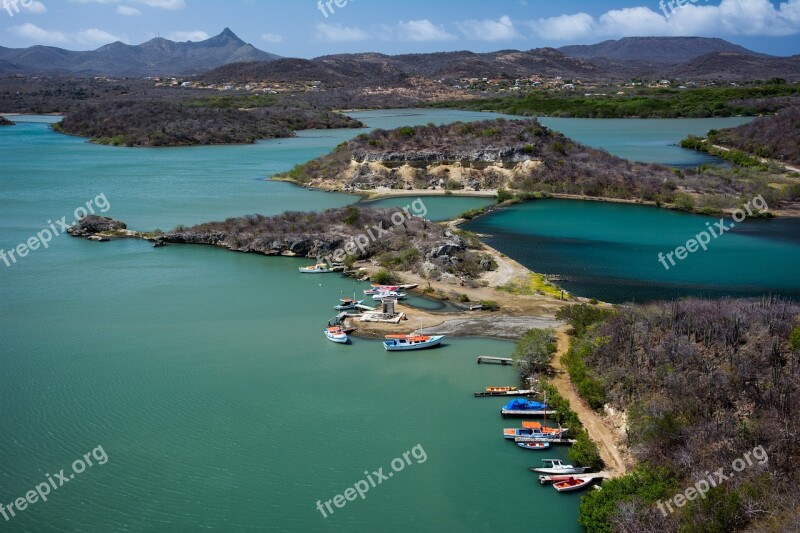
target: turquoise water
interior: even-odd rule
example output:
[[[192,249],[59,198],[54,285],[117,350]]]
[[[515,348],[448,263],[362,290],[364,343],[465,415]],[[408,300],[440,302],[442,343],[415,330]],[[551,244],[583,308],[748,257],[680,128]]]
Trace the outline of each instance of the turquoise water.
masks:
[[[98,243],[61,236],[9,267],[0,263],[0,369],[0,458],[0,502],[9,503],[100,445],[109,461],[90,468],[8,522],[0,517],[1,531],[318,531],[408,531],[492,530],[517,526],[521,509],[536,511],[538,524],[561,531],[580,531],[575,521],[579,498],[541,487],[526,468],[540,461],[539,452],[522,451],[501,438],[500,399],[474,399],[471,393],[490,385],[516,384],[512,368],[474,364],[478,355],[508,356],[512,343],[482,339],[453,339],[437,350],[389,355],[378,342],[355,339],[350,346],[333,345],[321,334],[338,298],[352,294],[352,282],[335,276],[301,276],[295,269],[308,261],[235,254],[214,248],[169,246],[158,250],[139,240]],[[100,147],[50,132],[42,123],[0,129],[0,249],[10,249],[103,192],[111,205],[107,214],[138,228],[166,227],[252,212],[276,213],[285,209],[320,209],[353,202],[357,197],[313,192],[262,178],[326,151],[357,131],[304,133],[298,138],[241,146],[153,150]],[[419,444],[428,456],[425,463],[412,465],[327,519],[316,510],[315,501],[331,499],[363,478],[365,470],[390,470],[390,461]],[[439,113],[418,115],[378,112],[359,114],[375,125],[484,118],[485,114]],[[565,449],[556,449],[546,456],[565,457]]]
[[[465,229],[489,235],[486,242],[535,271],[567,276],[568,281],[559,283],[565,288],[579,295],[613,302],[644,301],[690,295],[711,296],[750,296],[772,293],[800,299],[800,219],[747,220],[717,238],[712,238],[705,252],[701,249],[672,265],[668,260],[669,271],[659,262],[658,253],[670,253],[707,228],[706,222],[715,223],[720,219],[680,213],[650,207],[585,201],[545,200],[516,205],[490,214],[466,225]],[[727,217],[726,228],[733,222]]]
[[[515,527],[535,514],[537,527],[576,532],[578,495],[564,495],[540,486],[527,468],[545,457],[565,457],[563,448],[541,453],[524,451],[501,439],[500,399],[473,399],[471,393],[489,385],[515,384],[512,368],[474,364],[477,355],[509,355],[513,344],[482,339],[454,339],[440,349],[410,354],[387,354],[377,341],[356,340],[346,348],[326,341],[321,332],[338,298],[352,294],[352,282],[333,276],[300,276],[295,268],[308,260],[260,257],[201,247],[154,248],[137,240],[98,244],[61,235],[9,268],[0,262],[0,369],[0,458],[0,501],[9,503],[95,447],[102,446],[109,463],[94,466],[8,522],[0,518],[1,531],[261,531],[407,531],[493,530]],[[298,138],[266,141],[250,146],[144,149],[102,147],[53,133],[38,119],[0,130],[0,250],[14,247],[103,192],[111,206],[107,213],[138,229],[163,228],[251,213],[322,209],[358,201],[354,196],[316,192],[263,179],[326,152],[362,130],[301,132]],[[315,501],[330,499],[362,479],[364,470],[377,470],[420,443],[428,461],[414,464],[326,520],[316,509]],[[487,114],[443,111],[378,111],[352,114],[375,127],[485,119]]]
[[[540,119],[542,124],[584,144],[600,148],[620,157],[635,161],[658,163],[678,167],[696,166],[703,163],[722,163],[721,159],[702,153],[681,148],[678,143],[689,134],[703,136],[711,129],[718,129],[737,126],[752,120],[752,117],[736,117],[697,119],[587,119],[557,118],[544,117]]]

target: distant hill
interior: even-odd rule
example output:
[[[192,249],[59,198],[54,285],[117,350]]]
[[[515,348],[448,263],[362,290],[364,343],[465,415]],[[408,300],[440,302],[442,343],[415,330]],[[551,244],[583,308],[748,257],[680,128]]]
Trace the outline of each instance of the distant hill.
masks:
[[[23,49],[0,48],[0,74],[59,74],[125,76],[182,75],[197,74],[229,63],[276,60],[278,56],[260,50],[240,39],[227,27],[223,32],[216,36],[200,42],[176,42],[158,37],[139,45],[129,45],[119,42],[109,44],[92,51],[73,51],[47,46],[34,46]]]
[[[688,61],[707,54],[719,52],[730,52],[758,57],[770,57],[718,38],[688,37],[630,37],[617,40],[609,40],[593,45],[579,45],[565,46],[558,49],[572,58],[590,59],[601,58],[620,61],[638,61],[664,63],[678,63]]]
[[[228,65],[206,72],[201,78],[209,82],[290,81],[318,80],[330,85],[343,86],[356,86],[400,84],[412,77],[420,76],[432,79],[457,79],[473,77],[506,78],[515,79],[536,74],[568,78],[617,79],[617,74],[606,71],[587,61],[568,57],[560,51],[550,48],[543,48],[526,51],[508,50],[480,54],[466,51],[391,56],[373,53],[330,55],[309,60],[297,59],[284,59],[268,62]]]
[[[748,80],[778,78],[783,78],[789,81],[800,81],[800,55],[788,57],[761,57],[733,52],[718,52],[704,55],[682,64],[678,65],[667,71],[667,77],[683,79],[700,79],[726,81]]]

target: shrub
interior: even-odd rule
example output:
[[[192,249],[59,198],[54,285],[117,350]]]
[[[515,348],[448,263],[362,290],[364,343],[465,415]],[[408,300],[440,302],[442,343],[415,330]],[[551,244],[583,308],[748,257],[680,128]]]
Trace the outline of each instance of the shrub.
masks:
[[[498,303],[494,301],[488,300],[483,300],[479,302],[483,309],[490,311],[495,311],[499,309],[500,307]]]
[[[396,276],[391,272],[383,268],[372,276],[372,280],[376,283],[383,285],[387,285],[395,283]]]
[[[555,335],[554,330],[550,329],[530,329],[518,342],[513,357],[515,365],[523,376],[527,376],[532,374],[549,370],[552,358],[556,350]]]

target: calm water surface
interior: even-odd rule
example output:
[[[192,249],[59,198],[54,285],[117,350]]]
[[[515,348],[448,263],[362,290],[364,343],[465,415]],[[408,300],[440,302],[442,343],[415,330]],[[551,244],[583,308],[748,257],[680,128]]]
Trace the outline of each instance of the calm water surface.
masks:
[[[0,263],[0,406],[0,501],[11,502],[97,446],[106,451],[109,463],[94,466],[8,522],[0,522],[1,531],[326,531],[487,531],[518,526],[521,510],[536,512],[539,525],[561,531],[580,531],[576,522],[578,498],[541,487],[527,468],[541,460],[538,452],[523,451],[501,438],[500,399],[474,399],[471,393],[490,385],[516,384],[513,369],[474,364],[477,355],[509,356],[514,346],[504,341],[454,339],[442,348],[410,354],[387,354],[378,341],[355,340],[349,347],[327,342],[321,333],[339,297],[352,295],[352,282],[335,276],[300,276],[296,269],[308,261],[254,256],[209,248],[170,246],[159,250],[137,240],[98,244],[62,235],[9,268]],[[288,209],[322,209],[357,201],[357,197],[314,192],[263,178],[321,154],[362,130],[304,132],[296,139],[266,141],[255,145],[154,150],[102,147],[50,132],[43,123],[25,123],[0,130],[0,248],[8,250],[102,192],[112,205],[106,214],[125,221],[133,228],[164,228],[252,212],[275,213]],[[315,508],[316,500],[328,500],[388,463],[420,443],[428,459],[407,468],[326,520]],[[374,127],[484,118],[485,114],[448,112],[417,114],[406,112],[358,113]],[[564,458],[564,449],[546,455]]]
[[[660,252],[666,254],[704,230],[720,219],[680,213],[652,207],[585,201],[546,200],[516,205],[481,218],[466,225],[465,229],[489,235],[486,242],[535,271],[568,276],[568,281],[559,284],[576,294],[613,302],[644,301],[692,295],[716,297],[723,296],[750,296],[772,293],[800,299],[800,219],[746,220],[708,244],[708,251],[699,250],[666,270],[657,257]],[[732,222],[729,218],[725,222],[726,228]]]

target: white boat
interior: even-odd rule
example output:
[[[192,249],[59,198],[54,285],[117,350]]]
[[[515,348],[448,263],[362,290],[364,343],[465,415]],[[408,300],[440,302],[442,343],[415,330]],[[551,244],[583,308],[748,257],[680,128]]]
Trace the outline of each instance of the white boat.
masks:
[[[334,309],[337,310],[342,311],[354,309],[358,306],[362,304],[364,300],[359,300],[357,301],[353,299],[341,299],[341,304],[335,306]]]
[[[305,267],[299,267],[298,270],[302,273],[316,274],[331,273],[336,271],[325,263],[317,263],[316,265]]]
[[[407,295],[404,293],[399,293],[395,291],[386,291],[384,292],[380,292],[372,296],[373,300],[379,301],[388,298],[404,299]]]
[[[348,342],[348,336],[340,326],[336,326],[332,327],[328,327],[324,332],[327,338],[331,341],[336,343],[345,344]]]
[[[553,483],[553,487],[559,492],[566,492],[579,490],[584,488],[591,484],[593,480],[591,477],[582,478],[578,477],[568,477],[567,479],[559,481]]]
[[[439,345],[445,337],[444,335],[426,336],[422,334],[417,336],[405,336],[384,341],[383,344],[386,351],[409,351],[430,348]]]
[[[538,473],[547,474],[553,474],[557,475],[562,474],[581,474],[590,468],[586,467],[576,467],[572,465],[564,464],[558,459],[543,459],[543,467],[531,467],[530,470]]]

